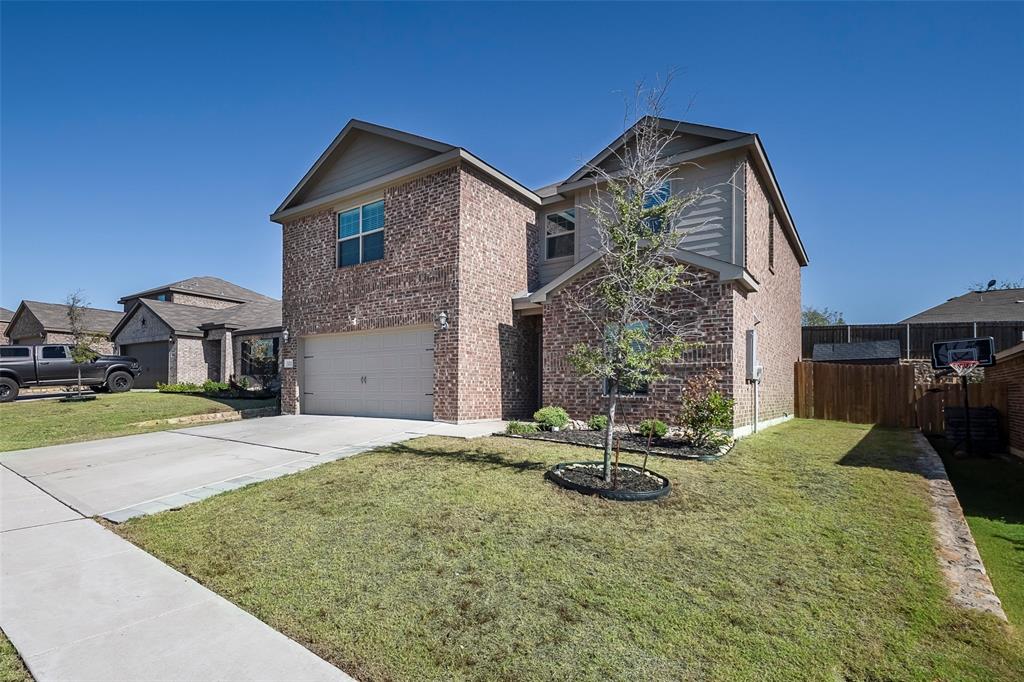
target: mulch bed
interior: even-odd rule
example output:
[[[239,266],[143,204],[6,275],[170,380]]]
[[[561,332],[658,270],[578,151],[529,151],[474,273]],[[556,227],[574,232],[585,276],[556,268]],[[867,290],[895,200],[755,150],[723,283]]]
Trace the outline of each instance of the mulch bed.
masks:
[[[613,482],[604,482],[602,465],[577,464],[560,468],[555,475],[574,483],[598,490],[620,490],[634,492],[649,492],[661,489],[664,485],[660,479],[629,467],[619,466],[617,476],[613,468]]]
[[[686,441],[667,437],[662,439],[655,439],[651,441],[649,453],[656,455],[687,459],[695,459],[702,456],[721,456],[720,446],[712,445],[700,448],[691,445]],[[599,448],[604,448],[604,432],[587,430],[566,430],[557,432],[543,431],[527,434],[520,434],[522,438],[550,441]],[[616,433],[621,451],[643,453],[647,451],[647,438],[640,435],[626,432]]]

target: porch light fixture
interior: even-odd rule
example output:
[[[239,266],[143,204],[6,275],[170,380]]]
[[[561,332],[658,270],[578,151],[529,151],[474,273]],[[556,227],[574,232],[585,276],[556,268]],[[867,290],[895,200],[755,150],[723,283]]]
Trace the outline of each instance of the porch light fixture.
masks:
[[[282,338],[284,343],[287,343],[288,341],[289,336],[289,332],[287,328],[284,328],[282,332]]]
[[[443,311],[438,314],[438,322],[440,330],[448,330],[448,317],[447,312]]]

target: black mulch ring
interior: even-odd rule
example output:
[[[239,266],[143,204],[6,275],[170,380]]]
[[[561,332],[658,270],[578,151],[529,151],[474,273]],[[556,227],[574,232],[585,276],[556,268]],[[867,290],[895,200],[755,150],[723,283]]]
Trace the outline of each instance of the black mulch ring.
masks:
[[[649,453],[669,457],[692,459],[704,456],[720,456],[718,445],[696,447],[683,440],[669,438],[655,439],[651,441]],[[601,448],[604,446],[604,431],[579,430],[543,431],[521,435],[525,438],[550,441]],[[643,453],[647,451],[648,442],[646,437],[626,432],[616,435],[621,451]]]
[[[668,479],[649,470],[645,472],[638,467],[621,464],[612,471],[612,481],[606,483],[604,479],[602,462],[572,462],[555,465],[547,473],[547,477],[562,487],[588,494],[595,494],[608,499],[624,501],[640,501],[656,499],[668,493],[671,487]]]

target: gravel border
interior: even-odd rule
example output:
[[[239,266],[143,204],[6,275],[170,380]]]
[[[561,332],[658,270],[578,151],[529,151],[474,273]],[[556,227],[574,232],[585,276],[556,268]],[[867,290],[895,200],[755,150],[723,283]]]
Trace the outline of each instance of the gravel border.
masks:
[[[919,454],[917,462],[918,470],[927,479],[933,517],[933,526],[937,543],[936,554],[943,574],[950,589],[953,603],[960,607],[991,613],[1004,621],[1008,619],[990,581],[957,497],[948,477],[942,459],[921,432],[915,432],[914,442]]]

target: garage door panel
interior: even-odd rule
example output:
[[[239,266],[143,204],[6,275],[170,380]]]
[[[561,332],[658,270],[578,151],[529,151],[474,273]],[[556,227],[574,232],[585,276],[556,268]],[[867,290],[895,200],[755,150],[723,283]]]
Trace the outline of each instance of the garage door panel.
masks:
[[[333,414],[431,419],[433,410],[433,332],[429,329],[397,329],[383,332],[315,336],[304,338],[303,395],[303,412],[310,414]]]
[[[122,345],[120,351],[122,355],[136,358],[140,364],[140,370],[134,383],[134,388],[155,388],[156,383],[168,383],[168,364],[169,348],[166,341]]]

